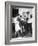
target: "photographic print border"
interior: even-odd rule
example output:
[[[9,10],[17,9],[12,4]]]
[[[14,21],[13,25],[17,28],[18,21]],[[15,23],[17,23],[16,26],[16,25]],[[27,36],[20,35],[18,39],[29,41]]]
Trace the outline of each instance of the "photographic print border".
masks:
[[[36,43],[37,42],[37,4],[36,3],[25,3],[25,2],[11,2],[11,1],[7,1],[5,2],[5,44],[22,44],[22,43]],[[11,24],[11,22],[8,21],[11,21],[11,16],[9,15],[9,8],[11,9],[9,6],[13,5],[13,6],[25,6],[25,5],[28,5],[29,6],[29,5],[34,5],[35,6],[35,40],[34,41],[23,41],[23,42],[22,41],[19,42],[19,41],[18,42],[10,42],[10,31],[11,29],[9,28]],[[10,13],[10,14],[12,14]],[[11,11],[10,11],[11,12]],[[10,20],[9,20],[10,19]]]

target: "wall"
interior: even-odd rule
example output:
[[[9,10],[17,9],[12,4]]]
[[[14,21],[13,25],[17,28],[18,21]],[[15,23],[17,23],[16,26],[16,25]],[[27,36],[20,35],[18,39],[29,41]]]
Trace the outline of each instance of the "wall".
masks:
[[[7,1],[7,0],[0,0],[0,46],[5,46],[4,42],[5,43],[5,1]],[[17,1],[17,2],[32,2],[32,3],[37,3],[38,4],[38,0],[10,0],[10,1],[15,1],[16,2]],[[13,46],[38,46],[38,43],[29,43],[29,44],[16,44],[16,45],[13,45]],[[38,31],[37,31],[37,35],[38,35]],[[38,23],[38,20],[37,20],[37,23]],[[12,45],[9,45],[9,46],[12,46]],[[8,46],[7,44],[6,46]],[[37,16],[38,19],[38,16]],[[8,0],[9,1],[9,0]],[[38,6],[37,7],[38,7]],[[38,25],[38,24],[37,25]],[[37,29],[38,30],[38,29]],[[37,37],[38,38],[38,37]]]

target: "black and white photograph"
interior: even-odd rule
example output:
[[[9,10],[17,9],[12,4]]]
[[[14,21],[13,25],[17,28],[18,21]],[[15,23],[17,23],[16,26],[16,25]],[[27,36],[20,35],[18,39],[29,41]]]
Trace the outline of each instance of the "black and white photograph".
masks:
[[[32,16],[33,16],[32,12],[32,8],[27,8],[29,7],[25,8],[12,8],[12,38],[16,38],[20,37],[24,38],[22,37],[32,37]]]
[[[19,3],[16,3],[8,2],[4,4],[7,6],[5,6],[6,10],[6,29],[7,29],[5,33],[6,33],[5,37],[6,39],[6,43],[10,42],[11,43],[15,42],[19,43],[20,41],[23,42],[25,41],[25,43],[30,41],[34,41],[35,40],[35,36],[36,32],[35,34],[36,30],[35,27],[36,29],[35,25],[36,27],[35,22],[36,24],[35,20],[36,14],[35,15],[36,11],[35,13],[36,7],[35,9],[36,5],[36,4],[27,3],[25,4],[21,3],[23,4]]]

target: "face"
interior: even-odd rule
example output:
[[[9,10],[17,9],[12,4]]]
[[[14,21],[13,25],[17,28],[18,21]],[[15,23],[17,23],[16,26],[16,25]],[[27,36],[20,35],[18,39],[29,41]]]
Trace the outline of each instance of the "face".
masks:
[[[23,12],[21,16],[20,14],[20,18],[21,20],[26,22],[28,17],[29,16],[25,13],[27,12]]]
[[[27,16],[28,15],[24,12],[23,11],[22,15],[25,20],[26,20]]]

